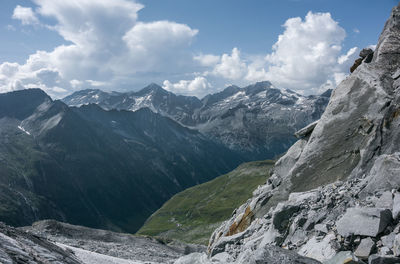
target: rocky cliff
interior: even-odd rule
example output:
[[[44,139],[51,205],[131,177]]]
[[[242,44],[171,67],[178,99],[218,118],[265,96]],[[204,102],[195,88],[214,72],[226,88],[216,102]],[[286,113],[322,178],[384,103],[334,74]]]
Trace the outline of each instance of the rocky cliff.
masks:
[[[399,220],[400,194],[398,190],[400,186],[400,88],[400,5],[394,8],[385,26],[373,55],[360,54],[362,58],[353,69],[352,73],[334,90],[327,108],[319,121],[297,133],[300,138],[277,163],[267,183],[254,191],[253,197],[235,211],[232,216],[213,233],[208,248],[208,256],[198,254],[184,257],[175,263],[261,263],[315,263],[310,260],[305,260],[300,256],[313,258],[316,263],[400,263],[400,227]],[[278,252],[278,248],[291,249],[290,253],[283,251]]]

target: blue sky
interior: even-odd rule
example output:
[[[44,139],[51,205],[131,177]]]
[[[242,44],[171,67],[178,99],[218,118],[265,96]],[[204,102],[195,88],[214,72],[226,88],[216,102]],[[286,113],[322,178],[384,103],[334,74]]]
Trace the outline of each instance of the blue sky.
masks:
[[[257,81],[269,79],[279,88],[289,88],[302,93],[317,93],[334,86],[342,79],[361,48],[375,44],[391,9],[399,1],[325,0],[205,0],[199,1],[177,0],[143,0],[135,2],[128,0],[72,0],[68,1],[56,0],[2,0],[0,11],[0,92],[39,86],[54,97],[61,97],[78,89],[95,88],[106,90],[137,90],[149,83],[156,82],[173,92],[201,97],[208,93],[215,92],[230,84],[244,85]],[[278,43],[279,35],[283,39]]]

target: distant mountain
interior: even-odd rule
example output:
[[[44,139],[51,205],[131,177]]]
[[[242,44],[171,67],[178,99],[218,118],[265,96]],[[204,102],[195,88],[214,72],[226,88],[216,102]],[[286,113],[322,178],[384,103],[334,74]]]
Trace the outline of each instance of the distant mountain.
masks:
[[[54,101],[42,91],[38,89],[33,89],[0,94],[0,221],[15,225],[25,225],[39,219],[51,218],[88,226],[135,232],[141,226],[145,219],[174,194],[188,187],[207,181],[232,169],[243,161],[241,156],[223,146],[211,141],[197,131],[189,129],[168,118],[144,108],[134,112],[122,110],[107,111],[94,104],[77,107],[69,107],[61,101]]]
[[[269,158],[273,158],[287,150],[295,141],[294,132],[319,118],[323,112],[329,100],[331,92],[330,90],[319,96],[303,96],[292,91],[277,89],[268,81],[258,83],[242,88],[235,86],[230,86],[219,93],[208,95],[201,100],[195,97],[179,96],[165,90],[156,84],[152,84],[137,92],[125,93],[105,93],[101,91],[86,90],[77,92],[63,99],[66,104],[73,105],[80,105],[94,102],[105,109],[122,109],[132,111],[147,107],[155,112],[171,118],[183,125],[197,130],[216,142],[220,143],[233,150],[239,152],[250,160],[257,160]]]
[[[155,112],[171,118],[185,125],[194,124],[192,119],[191,119],[195,109],[197,109],[202,106],[201,101],[196,97],[176,95],[163,89],[163,88],[155,84],[150,84],[150,85],[137,92],[121,93],[114,92],[108,93],[98,90],[93,90],[91,89],[78,91],[69,96],[65,97],[62,101],[71,106],[79,106],[94,103],[99,105],[104,109],[109,110],[113,109],[135,111],[144,108],[148,108]]]
[[[162,237],[168,239],[178,239],[190,243],[203,244],[207,245],[210,237],[215,228],[220,225],[223,221],[231,216],[234,209],[251,197],[253,191],[256,187],[265,183],[269,176],[269,172],[274,165],[273,161],[265,160],[267,161],[256,161],[242,164],[237,168],[227,174],[218,177],[210,181],[187,189],[175,195],[169,200],[147,220],[143,227],[137,233],[141,235],[148,235]]]

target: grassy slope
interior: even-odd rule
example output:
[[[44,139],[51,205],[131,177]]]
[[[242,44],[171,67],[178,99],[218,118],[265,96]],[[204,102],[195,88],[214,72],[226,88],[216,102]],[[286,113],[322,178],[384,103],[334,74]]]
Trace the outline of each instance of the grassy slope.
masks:
[[[269,175],[269,170],[274,165],[273,161],[266,160],[246,163],[241,165],[233,171],[206,183],[189,188],[175,195],[168,201],[146,221],[145,225],[139,230],[137,234],[163,237],[177,239],[187,242],[201,244],[207,244],[210,236],[214,229],[223,221],[230,217],[233,210],[242,204],[250,197],[257,186],[264,183]]]

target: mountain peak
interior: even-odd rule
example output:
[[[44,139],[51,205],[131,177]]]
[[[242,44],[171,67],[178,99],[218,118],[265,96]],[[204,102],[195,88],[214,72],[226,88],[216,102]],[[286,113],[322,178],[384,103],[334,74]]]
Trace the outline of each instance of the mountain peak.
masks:
[[[42,90],[38,88],[34,88],[30,89],[20,90],[6,93],[0,94],[0,118],[1,114],[19,119],[23,119],[27,117],[32,114],[35,109],[41,104],[46,101],[52,101],[52,99]]]
[[[141,95],[151,93],[151,92],[158,93],[160,93],[165,94],[170,93],[164,89],[159,85],[155,83],[151,83],[151,84],[145,87],[137,92],[134,93],[137,95]]]
[[[265,91],[268,89],[273,88],[273,85],[268,81],[261,81],[263,82],[258,82],[254,84],[248,86],[244,88],[244,89],[248,95],[253,95],[263,91]]]

